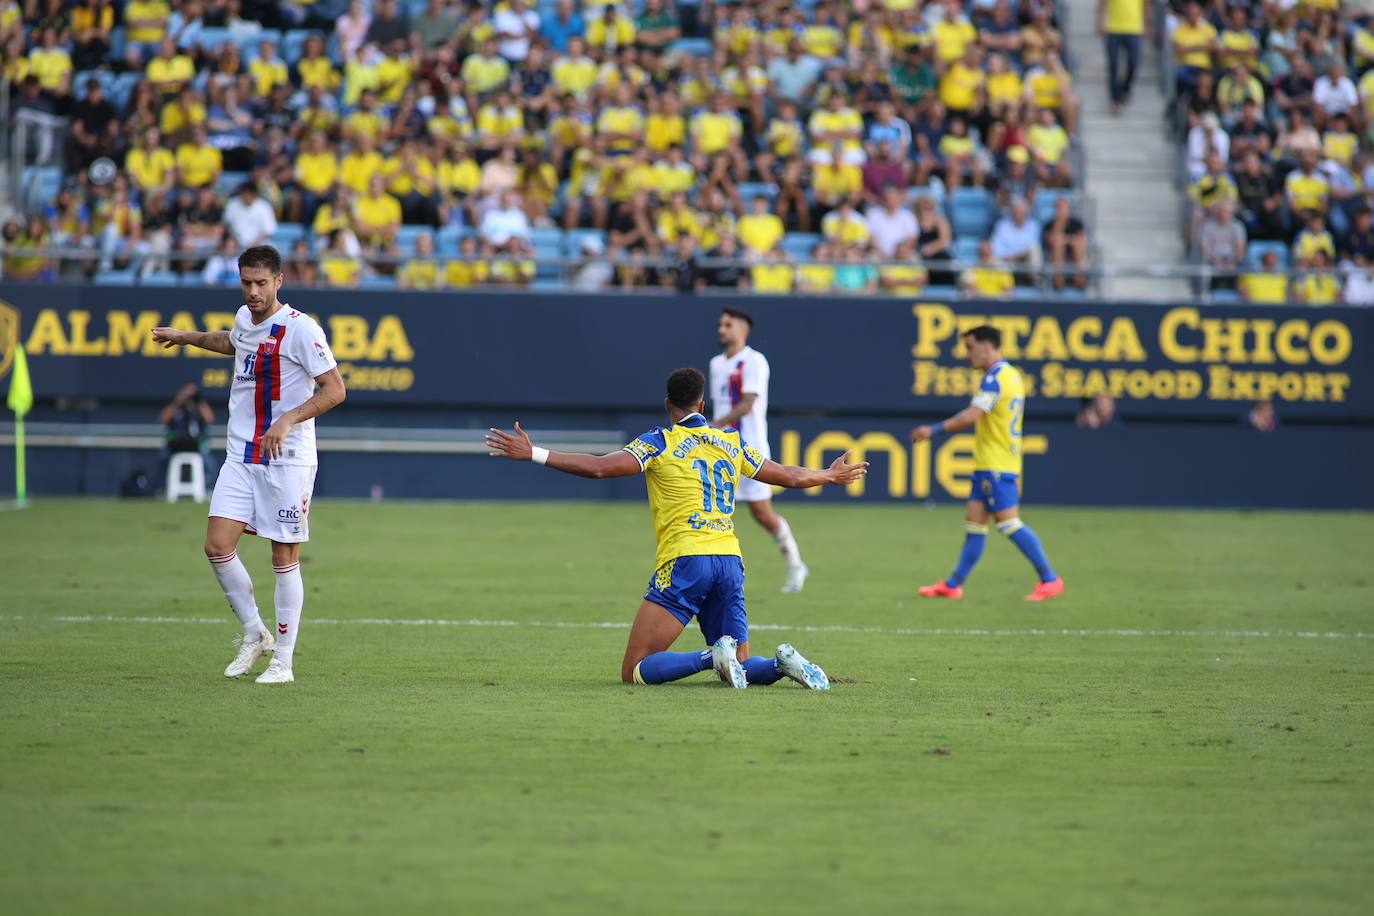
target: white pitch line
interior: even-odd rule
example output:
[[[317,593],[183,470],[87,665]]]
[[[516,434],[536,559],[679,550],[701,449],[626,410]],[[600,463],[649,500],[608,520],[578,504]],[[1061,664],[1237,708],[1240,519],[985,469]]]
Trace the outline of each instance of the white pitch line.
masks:
[[[1121,637],[1172,638],[1285,638],[1308,639],[1374,639],[1374,633],[1355,632],[1271,631],[1092,629],[1050,629],[895,628],[845,626],[841,625],[819,626],[773,624],[750,624],[751,630],[772,631],[828,632],[885,635],[980,637]],[[335,619],[306,617],[309,625],[361,625],[570,628],[589,629],[628,629],[627,622],[571,622],[425,618],[421,619],[383,618]],[[52,617],[25,615],[0,616],[0,620],[19,621],[48,621],[68,623],[209,624],[230,625],[233,621],[229,616],[212,618],[196,617],[89,615],[64,615]]]

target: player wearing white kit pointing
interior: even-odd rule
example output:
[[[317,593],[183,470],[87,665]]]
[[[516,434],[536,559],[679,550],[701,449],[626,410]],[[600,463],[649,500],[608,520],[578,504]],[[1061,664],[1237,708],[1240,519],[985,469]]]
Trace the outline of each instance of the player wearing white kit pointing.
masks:
[[[718,326],[718,339],[724,350],[709,362],[709,388],[714,427],[737,427],[746,440],[766,458],[771,457],[768,443],[766,414],[768,405],[769,365],[765,356],[747,345],[747,338],[753,326],[753,317],[740,308],[724,307]],[[773,511],[771,487],[745,476],[740,480],[735,502],[746,502],[754,519],[773,535],[788,565],[783,592],[801,591],[809,570],[803,562],[787,521]]]
[[[305,593],[299,569],[300,544],[309,539],[308,516],[317,463],[313,419],[345,400],[345,387],[322,329],[312,318],[277,300],[282,279],[281,256],[271,245],[246,248],[238,260],[244,302],[230,331],[196,332],[163,327],[152,330],[153,338],[166,346],[189,345],[235,357],[229,404],[228,452],[210,504],[205,551],[232,610],[244,626],[236,656],[224,672],[227,677],[239,677],[270,651],[274,657],[256,683],[275,684],[293,682],[293,656]],[[252,580],[235,550],[244,532],[270,540],[275,582],[276,636],[264,625],[254,598]]]

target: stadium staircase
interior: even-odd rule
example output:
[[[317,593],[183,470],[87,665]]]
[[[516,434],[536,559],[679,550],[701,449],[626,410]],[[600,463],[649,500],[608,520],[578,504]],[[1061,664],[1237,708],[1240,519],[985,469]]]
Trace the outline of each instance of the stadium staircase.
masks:
[[[1177,150],[1165,135],[1160,117],[1166,102],[1161,89],[1158,53],[1146,43],[1133,89],[1133,104],[1114,117],[1110,112],[1107,84],[1105,43],[1095,32],[1096,0],[1066,0],[1070,12],[1065,42],[1077,61],[1075,80],[1081,108],[1080,138],[1086,151],[1085,190],[1095,201],[1094,245],[1101,263],[1132,268],[1183,264],[1184,252],[1178,226],[1182,200],[1175,183]],[[1139,276],[1105,277],[1101,289],[1108,298],[1170,301],[1190,298],[1191,293],[1184,278]]]

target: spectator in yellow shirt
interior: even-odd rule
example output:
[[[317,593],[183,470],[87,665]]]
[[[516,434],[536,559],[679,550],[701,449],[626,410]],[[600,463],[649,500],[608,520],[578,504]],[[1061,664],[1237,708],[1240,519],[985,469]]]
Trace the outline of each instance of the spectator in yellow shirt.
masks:
[[[598,76],[598,69],[595,61],[586,54],[586,44],[580,36],[573,36],[569,39],[567,53],[555,59],[550,71],[552,83],[560,94],[566,96],[570,95],[580,101],[585,101],[596,84]]]
[[[352,233],[353,221],[353,205],[349,191],[344,186],[336,186],[331,197],[317,209],[311,222],[311,228],[316,238],[326,238],[335,230],[345,230]]]
[[[384,251],[393,248],[402,222],[401,204],[391,195],[386,192],[386,181],[383,175],[374,173],[369,180],[368,193],[358,198],[354,205],[354,227],[360,243],[370,252]]]
[[[507,84],[510,76],[510,64],[497,54],[498,44],[495,38],[489,38],[482,44],[480,53],[470,55],[465,59],[461,69],[461,75],[468,92],[468,102],[470,110],[477,109],[481,101],[497,89]]]
[[[950,119],[947,133],[941,137],[938,148],[939,156],[946,166],[945,181],[947,188],[953,189],[962,186],[966,173],[974,186],[982,187],[984,183],[984,168],[978,153],[978,144],[969,134],[967,124],[963,118],[955,116]]]
[[[404,222],[412,224],[426,224],[433,225],[437,223],[439,200],[437,173],[431,160],[421,152],[415,140],[407,138],[401,144],[395,155],[386,160],[383,167],[387,192],[397,199],[401,205]]]
[[[1238,281],[1238,289],[1245,300],[1253,303],[1282,305],[1288,303],[1288,275],[1279,269],[1278,254],[1271,250],[1265,252],[1261,258],[1262,271],[1243,274]]]
[[[1295,300],[1304,304],[1315,306],[1325,306],[1338,303],[1340,299],[1341,287],[1339,280],[1331,271],[1331,263],[1325,251],[1319,250],[1312,255],[1309,266],[1311,271],[1302,275],[1295,283],[1293,291]]]
[[[995,259],[990,241],[984,240],[979,245],[979,260],[978,264],[965,270],[961,279],[961,286],[965,295],[971,298],[1008,298],[1015,286],[1014,275]]]
[[[614,55],[618,50],[634,43],[636,32],[633,22],[627,17],[622,17],[617,6],[608,5],[603,7],[600,18],[592,19],[587,23],[585,38],[587,44],[594,56]]]
[[[426,232],[416,238],[413,256],[402,264],[397,275],[398,287],[405,289],[431,290],[439,288],[442,284],[440,273],[440,266],[435,256],[434,238]]]
[[[179,187],[186,189],[193,189],[215,186],[223,169],[222,152],[208,143],[208,133],[204,125],[197,125],[192,128],[190,140],[178,147],[175,157]]]
[[[645,144],[645,121],[642,112],[633,102],[633,92],[630,86],[621,83],[614,91],[614,104],[603,108],[596,121],[597,136],[604,143],[607,153],[612,156],[628,154]]]
[[[125,161],[125,170],[132,186],[141,195],[165,195],[172,189],[176,174],[176,163],[172,153],[160,145],[160,133],[157,128],[149,127],[143,132],[141,145],[127,153]]]
[[[126,29],[126,39],[125,54],[126,58],[137,62],[138,69],[157,52],[158,45],[166,35],[166,29],[171,12],[169,5],[163,0],[131,0],[123,8],[123,23]]]
[[[379,143],[388,124],[377,109],[377,100],[375,92],[371,90],[364,90],[359,96],[357,108],[342,120],[342,133],[346,139],[356,139],[365,134],[374,145]],[[318,90],[311,89],[312,100]]]
[[[786,258],[779,244],[762,255],[762,262],[750,267],[749,288],[756,293],[775,294],[784,294],[792,292],[795,284],[795,268]]]
[[[482,257],[476,237],[468,235],[461,238],[459,242],[459,258],[446,262],[442,284],[447,288],[461,288],[485,285],[489,276],[489,267],[487,261]]]
[[[346,239],[346,230],[336,229],[330,233],[328,245],[320,258],[320,271],[325,286],[337,288],[357,288],[362,276],[362,262],[347,250]]]
[[[453,221],[452,212],[454,208],[467,208],[469,224],[477,222],[475,205],[481,182],[481,171],[466,143],[455,144],[448,157],[440,165],[438,172],[440,199],[440,221],[446,224]]]
[[[708,110],[698,112],[692,117],[689,127],[694,152],[691,163],[698,173],[707,176],[702,191],[718,186],[733,199],[738,195],[733,183],[748,180],[748,161],[741,144],[743,129],[737,113],[729,107],[729,96],[718,92],[712,99]]]
[[[295,65],[299,85],[304,89],[309,89],[317,86],[330,93],[337,91],[342,81],[341,75],[326,54],[326,46],[323,38],[317,35],[312,35],[305,40],[303,47],[303,56]]]
[[[1172,39],[1176,66],[1176,88],[1181,95],[1191,90],[1196,84],[1198,74],[1204,70],[1211,70],[1213,63],[1213,55],[1217,48],[1217,34],[1215,28],[1202,17],[1202,8],[1197,2],[1190,2],[1185,9],[1184,18],[1175,28]]]
[[[837,207],[824,215],[820,222],[821,234],[825,240],[838,243],[842,246],[858,246],[866,249],[871,239],[869,227],[864,217],[855,210],[851,197],[840,200]]]
[[[249,64],[249,73],[254,91],[258,97],[264,98],[269,97],[276,86],[289,84],[289,75],[285,62],[278,57],[275,43],[269,40],[259,41],[257,58]]]
[[[781,240],[785,231],[782,221],[769,210],[769,199],[760,193],[754,197],[751,203],[751,213],[739,218],[737,231],[740,240],[748,251],[758,255],[762,255],[772,250]]]
[[[338,179],[340,184],[355,194],[366,193],[371,176],[380,173],[383,165],[383,157],[376,151],[374,141],[368,133],[359,133],[351,138],[351,150],[340,160]]]
[[[526,136],[523,110],[514,103],[511,93],[506,89],[496,91],[491,100],[482,106],[478,112],[476,133],[479,149],[492,151],[504,148],[515,148]]]
[[[908,239],[897,246],[893,258],[896,263],[882,264],[878,270],[878,283],[881,290],[893,296],[916,296],[921,294],[929,281],[929,274],[916,253],[916,239]]]
[[[207,111],[199,95],[190,85],[185,85],[180,91],[176,99],[163,106],[160,117],[161,132],[169,141],[178,142],[188,136],[193,126],[207,123]]]
[[[808,294],[823,294],[832,292],[834,288],[835,266],[829,262],[833,257],[830,243],[823,240],[813,248],[810,259],[798,266],[796,272],[796,291]]]
[[[70,95],[73,70],[72,60],[66,49],[59,44],[57,30],[49,27],[43,29],[40,45],[31,50],[28,57],[29,65],[29,74],[37,78],[44,92],[55,98]]]
[[[314,219],[315,213],[330,193],[339,177],[340,171],[338,159],[325,134],[317,130],[309,133],[306,147],[296,158],[294,177],[297,193],[293,195],[287,206],[288,222],[309,223]]]
[[[1066,130],[1056,121],[1054,113],[1048,109],[1041,109],[1037,115],[1037,122],[1031,125],[1026,134],[1026,145],[1034,157],[1035,171],[1042,185],[1049,187],[1069,187],[1071,180],[1071,172],[1068,157],[1064,155],[1070,144],[1070,138]]]
[[[666,245],[674,247],[680,237],[686,236],[696,239],[701,237],[703,230],[702,219],[689,205],[686,193],[678,192],[672,194],[669,205],[659,211],[656,229],[659,240]]]

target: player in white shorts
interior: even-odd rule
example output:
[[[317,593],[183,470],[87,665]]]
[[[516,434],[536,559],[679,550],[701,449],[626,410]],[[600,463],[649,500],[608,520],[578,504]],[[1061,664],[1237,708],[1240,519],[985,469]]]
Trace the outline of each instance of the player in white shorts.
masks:
[[[293,682],[293,656],[305,593],[299,569],[300,544],[308,540],[308,518],[317,462],[313,419],[344,401],[347,392],[323,331],[313,319],[277,299],[283,277],[281,255],[272,246],[253,246],[241,253],[238,262],[244,300],[231,331],[198,332],[159,327],[151,334],[166,346],[190,345],[235,357],[229,403],[228,452],[210,503],[205,552],[233,611],[244,627],[237,654],[224,673],[229,678],[247,673],[256,661],[271,652],[274,657],[256,683],[272,684]],[[244,532],[270,540],[275,581],[276,636],[264,625],[254,598],[252,580],[235,550]]]
[[[770,368],[765,356],[747,345],[747,338],[753,326],[753,317],[741,309],[724,307],[718,326],[718,339],[724,349],[722,353],[712,358],[709,365],[709,389],[714,427],[738,427],[743,439],[760,452],[765,459],[771,457],[767,435],[767,414]],[[782,592],[801,591],[809,571],[803,562],[787,521],[773,510],[771,487],[745,476],[740,480],[735,496],[735,501],[747,503],[754,519],[773,535],[789,567]]]

